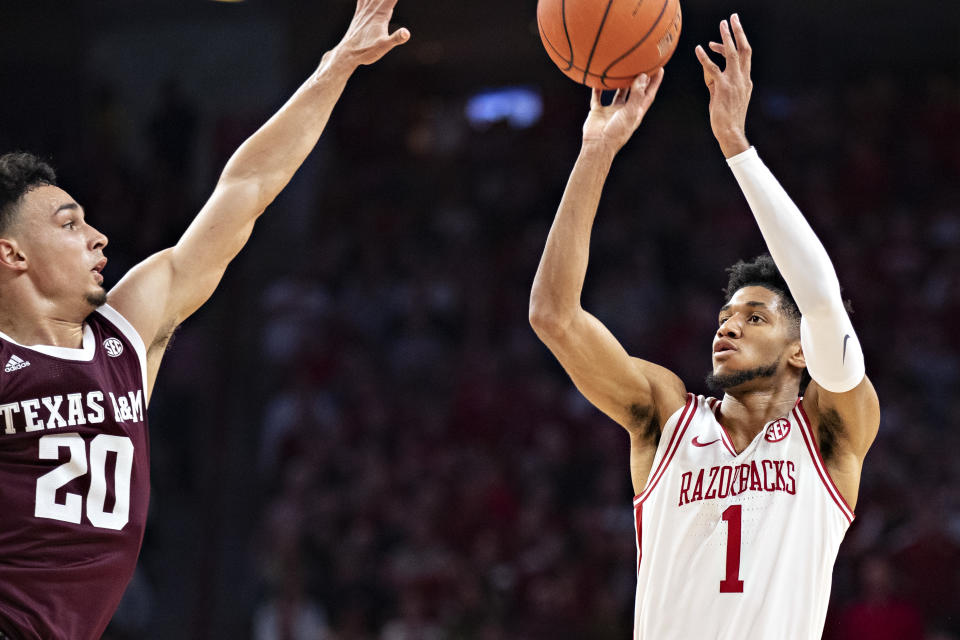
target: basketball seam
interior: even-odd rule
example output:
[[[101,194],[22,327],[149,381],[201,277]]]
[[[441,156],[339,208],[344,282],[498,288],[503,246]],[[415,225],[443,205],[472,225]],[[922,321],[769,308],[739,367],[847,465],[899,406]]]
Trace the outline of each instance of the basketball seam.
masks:
[[[573,64],[573,52],[572,43],[570,43],[570,58],[568,61],[549,39],[541,21],[539,15],[538,15],[537,19],[542,41],[547,44],[567,66],[560,69],[565,72],[573,68],[575,68]]]
[[[664,0],[664,3],[658,16],[656,21],[651,26],[647,33],[625,53],[608,65],[601,75],[601,78],[606,78],[609,71],[617,64],[628,56],[646,41],[662,18],[668,5],[670,0]],[[677,5],[679,11],[679,2]]]
[[[607,84],[605,80],[619,80],[633,78],[642,73],[647,73],[657,67],[655,67],[639,72],[634,75],[616,76],[604,75],[587,72],[583,68],[573,65],[564,59],[561,53],[545,34],[544,35],[543,40],[554,52],[568,63],[568,67],[563,71],[574,70],[578,72],[585,71],[584,78],[585,80],[587,76],[593,76],[599,78],[603,84]]]
[[[614,0],[609,0],[599,27],[586,64],[583,80],[585,83],[598,44],[608,16],[609,12]],[[571,52],[571,59],[572,57],[572,50]]]
[[[565,8],[566,0],[561,0],[561,17],[565,35],[570,53],[570,57],[568,69],[574,67],[575,52],[569,32],[565,12]]]

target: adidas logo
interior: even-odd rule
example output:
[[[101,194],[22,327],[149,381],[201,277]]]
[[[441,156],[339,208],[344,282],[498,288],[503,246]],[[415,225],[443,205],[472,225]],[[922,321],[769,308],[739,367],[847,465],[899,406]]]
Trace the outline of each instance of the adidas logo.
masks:
[[[30,365],[30,361],[25,361],[16,355],[12,355],[6,364],[4,371],[9,373],[26,367]]]

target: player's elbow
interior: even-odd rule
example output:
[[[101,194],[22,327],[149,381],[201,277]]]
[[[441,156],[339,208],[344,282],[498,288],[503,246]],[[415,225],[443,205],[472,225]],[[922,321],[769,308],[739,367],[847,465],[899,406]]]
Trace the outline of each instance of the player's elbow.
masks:
[[[535,298],[531,298],[528,315],[530,324],[536,334],[544,343],[548,344],[562,340],[567,333],[572,321],[572,314],[564,312],[555,306]]]

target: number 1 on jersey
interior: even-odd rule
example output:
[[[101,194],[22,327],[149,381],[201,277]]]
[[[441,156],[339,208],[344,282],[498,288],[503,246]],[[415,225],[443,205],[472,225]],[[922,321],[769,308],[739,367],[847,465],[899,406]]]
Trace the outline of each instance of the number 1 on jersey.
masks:
[[[742,593],[744,589],[744,582],[739,577],[741,550],[741,504],[729,506],[722,514],[722,519],[728,523],[728,533],[726,553],[726,578],[720,582],[720,593]]]

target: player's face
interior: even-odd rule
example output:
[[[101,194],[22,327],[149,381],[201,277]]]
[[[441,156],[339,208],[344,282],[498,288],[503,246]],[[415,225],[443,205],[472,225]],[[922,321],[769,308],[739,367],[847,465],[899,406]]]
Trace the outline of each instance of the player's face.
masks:
[[[63,190],[54,186],[44,186],[29,191],[23,199],[13,230],[25,259],[30,280],[40,295],[46,299],[71,305],[99,306],[107,300],[101,272],[106,263],[103,251],[108,238],[86,222],[83,209]]]
[[[763,286],[749,286],[739,289],[721,310],[718,319],[719,325],[713,339],[712,375],[707,378],[711,385],[724,389],[738,388],[744,390],[753,385],[762,385],[787,370],[791,351],[796,349],[799,343],[799,337],[796,333],[795,322],[781,306],[779,295]]]

